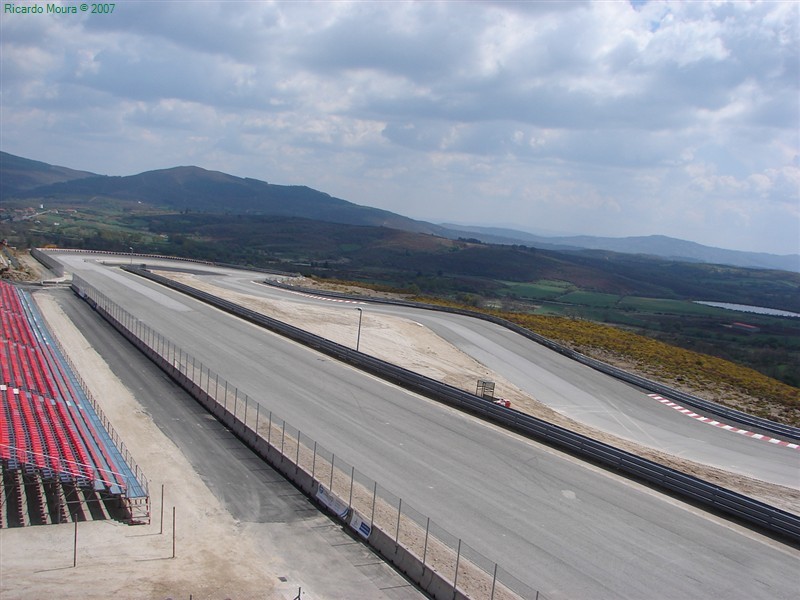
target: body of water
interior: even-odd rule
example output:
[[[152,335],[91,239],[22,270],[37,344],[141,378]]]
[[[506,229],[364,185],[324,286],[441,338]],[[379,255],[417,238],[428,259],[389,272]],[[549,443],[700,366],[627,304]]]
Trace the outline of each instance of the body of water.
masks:
[[[775,316],[782,316],[800,318],[800,314],[788,311],[755,306],[720,302],[696,301],[694,303],[715,307],[743,312],[747,312]]]

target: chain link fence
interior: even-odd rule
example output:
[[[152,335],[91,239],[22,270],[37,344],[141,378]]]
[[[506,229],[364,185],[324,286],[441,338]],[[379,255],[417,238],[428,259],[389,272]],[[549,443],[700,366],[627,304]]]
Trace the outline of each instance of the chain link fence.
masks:
[[[265,407],[263,403],[250,397],[177,345],[122,308],[76,276],[72,288],[93,306],[144,352],[165,369],[217,416],[223,415],[240,426],[232,428],[257,451],[266,443],[267,450],[259,452],[291,479],[302,473],[311,480],[315,490],[334,500],[336,513],[352,525],[357,514],[359,523],[369,524],[359,532],[372,544],[371,535],[378,530],[395,545],[395,556],[399,548],[415,562],[420,580],[433,574],[447,585],[428,591],[436,598],[463,598],[473,600],[546,600],[545,596],[520,580],[456,536],[444,529],[393,493]]]

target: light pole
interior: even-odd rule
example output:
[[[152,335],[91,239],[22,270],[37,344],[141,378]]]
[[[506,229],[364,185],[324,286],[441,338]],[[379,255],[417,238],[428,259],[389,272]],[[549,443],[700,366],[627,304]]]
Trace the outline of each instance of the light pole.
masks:
[[[359,350],[360,343],[361,327],[363,314],[363,310],[360,308],[356,308],[359,312],[358,332],[357,337],[356,351],[358,352]]]
[[[130,265],[132,266],[133,251],[134,251],[133,247],[129,247],[130,253]]]

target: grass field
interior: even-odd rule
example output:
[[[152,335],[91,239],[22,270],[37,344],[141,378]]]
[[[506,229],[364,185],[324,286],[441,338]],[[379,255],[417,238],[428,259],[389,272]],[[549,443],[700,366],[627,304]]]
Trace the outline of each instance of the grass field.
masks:
[[[503,282],[505,286],[499,295],[502,299],[499,305],[495,301],[489,306],[509,309],[529,315],[562,317],[611,325],[622,330],[643,335],[683,349],[703,353],[755,369],[763,374],[795,387],[800,386],[800,319],[739,312],[695,303],[689,300],[612,294],[580,289],[572,283],[545,279],[525,283]],[[745,323],[758,328],[747,332],[734,323]],[[750,285],[732,282],[731,285]]]

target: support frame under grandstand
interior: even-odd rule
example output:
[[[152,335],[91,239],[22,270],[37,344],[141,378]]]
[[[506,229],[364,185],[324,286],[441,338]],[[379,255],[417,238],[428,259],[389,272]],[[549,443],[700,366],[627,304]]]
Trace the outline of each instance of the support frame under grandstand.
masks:
[[[53,523],[94,518],[112,518],[133,524],[150,523],[150,499],[148,482],[70,362],[67,354],[50,334],[29,293],[0,281],[0,474],[3,483],[0,499],[0,527]]]

